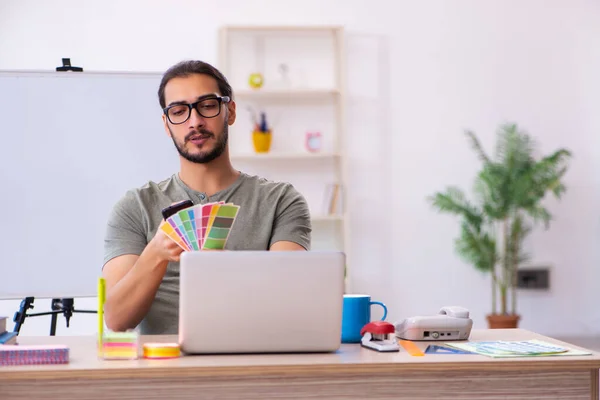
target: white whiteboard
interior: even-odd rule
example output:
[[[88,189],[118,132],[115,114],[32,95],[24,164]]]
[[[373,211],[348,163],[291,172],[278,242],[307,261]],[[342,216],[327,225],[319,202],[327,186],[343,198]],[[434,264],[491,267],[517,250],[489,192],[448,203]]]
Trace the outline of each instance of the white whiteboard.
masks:
[[[178,171],[178,158],[172,141],[164,132],[157,95],[160,74],[64,72],[0,72],[0,228],[0,299],[34,296],[42,298],[95,296],[103,260],[103,242],[107,216],[112,206],[128,189],[142,185],[150,180],[159,181]]]

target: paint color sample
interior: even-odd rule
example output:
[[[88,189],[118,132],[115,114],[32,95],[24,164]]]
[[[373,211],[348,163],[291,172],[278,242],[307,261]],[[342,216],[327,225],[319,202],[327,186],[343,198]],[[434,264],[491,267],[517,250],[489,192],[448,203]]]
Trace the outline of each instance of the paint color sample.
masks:
[[[232,203],[214,202],[205,204],[198,204],[180,211],[167,219],[167,223],[161,225],[160,229],[183,249],[187,251],[195,251],[203,249],[224,249],[228,238],[239,210],[239,206]]]
[[[219,207],[218,214],[219,217],[224,217],[235,218],[237,215],[239,208],[239,206],[231,205],[221,205],[223,206]]]
[[[217,239],[207,238],[204,243],[203,248],[203,249],[222,250],[224,249],[226,241],[222,239]]]
[[[188,242],[192,249],[197,250],[200,248],[197,245],[195,232],[194,231],[192,221],[190,218],[190,213],[188,209],[184,209],[178,213],[178,215],[182,222],[183,230],[185,233]],[[193,211],[192,214],[193,216]]]
[[[202,248],[205,249],[216,249],[220,250],[224,249],[227,240],[236,217],[239,210],[239,206],[227,204],[219,206],[216,212],[211,212],[211,218],[214,214],[211,225],[208,229],[207,238]]]
[[[202,212],[202,229],[201,244],[203,247],[205,239],[207,227],[208,225],[213,204],[207,204],[203,207]]]
[[[216,228],[227,228],[227,229],[231,228],[233,224],[234,218],[228,218],[217,216],[213,222],[213,227]]]
[[[176,243],[184,250],[188,251],[190,250],[177,233],[171,225],[171,224],[167,223],[163,223],[160,229],[171,239]]]
[[[181,239],[185,242],[186,246],[190,249],[192,249],[191,243],[189,243],[183,224],[179,215],[178,214],[174,214],[167,220],[173,227],[174,225],[175,230]]]
[[[212,227],[212,225],[219,209],[222,206],[218,204],[212,207],[209,218],[207,226],[207,230],[209,231]]]

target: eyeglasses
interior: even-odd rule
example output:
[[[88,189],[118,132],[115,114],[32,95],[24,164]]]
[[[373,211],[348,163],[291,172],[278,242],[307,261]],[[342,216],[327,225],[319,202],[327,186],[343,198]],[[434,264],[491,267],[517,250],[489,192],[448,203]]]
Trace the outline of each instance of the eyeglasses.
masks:
[[[199,115],[205,118],[213,118],[219,115],[221,110],[221,104],[230,102],[230,96],[217,96],[215,97],[205,98],[191,104],[178,104],[167,107],[162,110],[172,124],[181,124],[186,122],[191,116],[192,108],[196,109]]]

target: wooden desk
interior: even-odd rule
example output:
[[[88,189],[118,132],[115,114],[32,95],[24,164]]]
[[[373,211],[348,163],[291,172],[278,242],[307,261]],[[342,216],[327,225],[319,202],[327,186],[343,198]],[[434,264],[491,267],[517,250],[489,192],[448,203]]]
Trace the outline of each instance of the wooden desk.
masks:
[[[598,399],[598,370],[600,366],[600,352],[590,356],[496,359],[475,355],[426,354],[422,357],[412,357],[403,350],[399,353],[380,353],[354,345],[343,345],[338,352],[329,354],[184,356],[178,359],[164,360],[103,361],[96,358],[94,337],[20,337],[21,344],[63,343],[70,346],[70,365],[0,367],[0,399],[104,399],[219,399],[223,400],[280,399],[479,399]],[[537,338],[561,344],[565,343],[523,330],[473,330],[470,340],[521,340]],[[175,337],[144,337],[151,341],[175,341]],[[418,343],[425,350],[428,342]]]

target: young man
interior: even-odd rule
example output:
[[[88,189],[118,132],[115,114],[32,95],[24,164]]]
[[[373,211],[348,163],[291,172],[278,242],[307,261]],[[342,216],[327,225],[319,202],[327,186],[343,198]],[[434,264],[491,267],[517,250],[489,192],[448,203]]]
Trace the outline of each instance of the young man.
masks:
[[[164,74],[158,90],[159,101],[164,112],[162,117],[166,133],[171,137],[180,157],[180,172],[158,183],[150,182],[143,186],[129,191],[115,205],[108,219],[105,243],[103,275],[106,281],[105,319],[108,328],[118,331],[134,328],[139,325],[142,334],[173,334],[178,332],[179,282],[179,260],[182,249],[158,229],[163,220],[160,210],[174,203],[187,199],[196,204],[219,201],[230,202],[240,206],[235,225],[228,238],[226,250],[310,250],[311,226],[309,209],[303,196],[289,184],[273,182],[235,170],[230,161],[228,143],[228,126],[235,122],[236,108],[231,87],[224,76],[212,66],[200,61],[186,61],[173,66]]]

